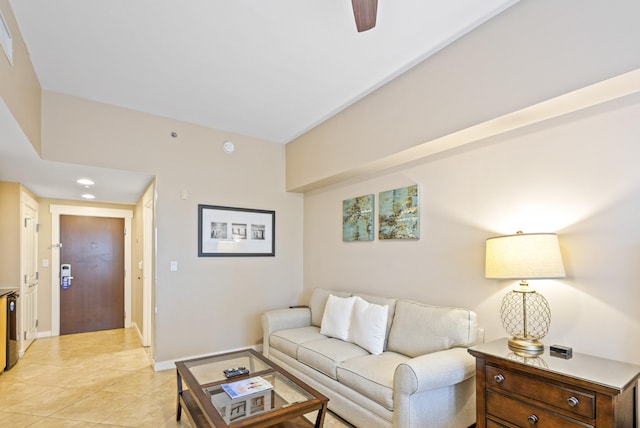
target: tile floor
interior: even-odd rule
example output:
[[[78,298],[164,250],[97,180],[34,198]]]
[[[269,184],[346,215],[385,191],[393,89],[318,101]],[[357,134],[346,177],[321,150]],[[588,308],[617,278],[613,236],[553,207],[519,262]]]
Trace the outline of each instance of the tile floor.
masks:
[[[133,329],[119,329],[39,339],[34,342],[16,366],[0,375],[0,424],[3,428],[110,427],[147,427],[152,428],[191,427],[186,418],[179,422],[175,421],[176,399],[176,375],[173,369],[154,373],[144,348],[140,346],[139,338]],[[331,414],[327,414],[325,428],[346,428],[350,426]]]

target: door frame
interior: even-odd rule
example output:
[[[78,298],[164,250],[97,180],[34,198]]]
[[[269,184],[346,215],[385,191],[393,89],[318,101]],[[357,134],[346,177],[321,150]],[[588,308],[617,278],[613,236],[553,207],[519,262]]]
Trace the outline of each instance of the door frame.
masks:
[[[142,209],[143,213],[143,241],[142,276],[143,280],[142,289],[142,346],[153,348],[153,331],[152,327],[154,322],[152,309],[154,306],[153,284],[155,284],[155,268],[154,264],[155,244],[155,235],[154,216],[155,203],[154,199],[155,191],[155,187],[151,186],[145,193],[143,197]]]
[[[51,274],[51,302],[52,306],[51,317],[52,336],[60,336],[60,286],[59,282],[60,268],[60,215],[68,215],[100,217],[123,218],[125,230],[124,243],[124,263],[125,275],[124,282],[125,328],[131,328],[131,239],[133,210],[129,210],[79,206],[50,205],[52,241],[51,253],[52,265]]]
[[[38,327],[37,323],[38,317],[38,293],[39,289],[38,272],[38,254],[39,238],[38,234],[39,212],[39,202],[24,191],[20,191],[20,214],[21,224],[20,233],[21,247],[20,280],[20,297],[18,300],[19,319],[17,320],[18,324],[18,345],[20,357],[37,337],[38,331]],[[34,257],[31,261],[35,276],[34,283],[35,290],[27,293],[25,281],[28,273],[26,268],[29,255]],[[34,226],[32,233],[36,236],[29,236],[25,230],[25,223],[27,208],[35,213]],[[31,240],[33,254],[27,254],[27,250],[30,246],[26,241]],[[25,297],[30,294],[29,302]],[[33,319],[27,319],[29,314]],[[31,308],[26,307],[31,303]],[[29,331],[30,327],[34,330]]]

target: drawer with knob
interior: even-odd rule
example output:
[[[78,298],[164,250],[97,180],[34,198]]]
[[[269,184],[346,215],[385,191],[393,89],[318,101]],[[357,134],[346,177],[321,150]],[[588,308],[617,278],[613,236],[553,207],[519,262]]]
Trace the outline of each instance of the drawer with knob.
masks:
[[[569,416],[578,415],[590,419],[595,418],[595,393],[588,391],[582,391],[546,381],[537,379],[502,368],[486,365],[486,378],[487,386],[493,389],[503,390],[508,394],[518,394],[529,400],[534,400],[552,406],[554,410]]]
[[[490,390],[486,392],[486,398],[487,414],[488,418],[496,418],[501,421],[520,427],[553,428],[592,428],[594,426],[547,410],[499,393]],[[497,426],[493,425],[488,424],[488,426]]]
[[[518,354],[508,347],[507,338],[472,346],[468,352],[476,358],[476,428],[640,428],[637,415],[640,411],[638,404],[638,381],[640,377],[640,365],[607,359],[575,352],[571,359],[557,358],[545,352],[531,357]]]

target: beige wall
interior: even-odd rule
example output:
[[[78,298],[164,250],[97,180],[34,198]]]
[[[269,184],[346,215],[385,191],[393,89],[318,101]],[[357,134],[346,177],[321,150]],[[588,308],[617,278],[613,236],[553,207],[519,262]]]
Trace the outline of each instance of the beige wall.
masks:
[[[4,52],[0,52],[0,97],[8,107],[12,114],[35,149],[39,154],[41,145],[41,108],[40,85],[32,66],[31,61],[8,0],[0,0],[0,8],[10,30],[13,40],[13,63],[11,64]]]
[[[260,316],[265,310],[298,302],[302,289],[302,196],[285,192],[285,150],[283,145],[101,104],[55,93],[43,92],[43,155],[45,159],[139,171],[156,175],[157,278],[156,289],[156,358],[158,362],[259,344],[261,337]],[[198,204],[276,210],[276,257],[197,257],[197,208]],[[222,142],[232,140],[237,147],[230,156],[222,151]],[[178,272],[170,272],[170,261],[178,261]],[[180,199],[183,189],[187,194],[186,199]],[[177,138],[169,136],[175,130]]]
[[[550,302],[552,313],[551,329],[545,343],[571,345],[575,351],[640,363],[640,290],[638,286],[640,247],[640,169],[636,166],[640,155],[640,95],[636,94],[580,112],[414,162],[390,171],[329,186],[305,194],[304,221],[304,279],[306,296],[317,286],[414,299],[434,304],[470,307],[479,314],[479,322],[486,330],[487,340],[505,336],[499,317],[500,301],[514,282],[484,279],[484,244],[487,237],[517,232],[558,232],[568,277],[559,281],[531,281]],[[421,239],[413,241],[342,242],[342,200],[362,195],[379,192],[413,184],[420,185]]]
[[[640,363],[640,318],[636,313],[640,292],[636,284],[639,234],[635,225],[640,208],[640,176],[634,163],[640,154],[637,143],[640,90],[640,56],[635,45],[640,38],[640,2],[623,0],[609,4],[579,1],[523,0],[412,70],[287,145],[287,188],[305,191],[304,218],[304,293],[307,297],[316,286],[410,298],[430,303],[469,307],[477,311],[489,339],[506,335],[499,321],[499,303],[511,284],[483,279],[484,241],[490,236],[517,232],[559,232],[569,278],[539,283],[539,290],[549,299],[552,309],[552,327],[546,342],[574,346],[574,350]],[[341,206],[345,199],[418,183],[421,189],[421,239],[416,241],[384,241],[345,243],[341,240]]]
[[[21,278],[21,258],[22,244],[21,227],[22,223],[21,216],[21,195],[24,194],[36,200],[38,199],[31,191],[21,184],[12,182],[0,182],[0,287],[11,288],[19,288],[23,282]]]
[[[17,183],[0,182],[0,262],[0,287],[11,288],[20,287],[21,283],[20,277],[21,255],[20,214],[20,197],[21,185]]]
[[[612,3],[591,1],[586,4],[580,0],[523,0],[505,11],[390,83],[287,145],[287,190],[307,191],[377,169],[407,161],[404,157],[393,157],[403,150],[421,148],[410,155],[427,156],[433,152],[486,137],[489,130],[479,133],[475,130],[454,140],[443,142],[440,138],[615,76],[640,68],[637,42],[640,38],[640,2],[633,0],[617,0]],[[506,129],[521,118],[505,120],[502,126]]]

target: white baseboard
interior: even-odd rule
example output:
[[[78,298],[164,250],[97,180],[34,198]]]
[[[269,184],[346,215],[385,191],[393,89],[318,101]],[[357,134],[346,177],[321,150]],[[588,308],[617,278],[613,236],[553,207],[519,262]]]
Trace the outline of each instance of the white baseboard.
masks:
[[[231,349],[214,353],[212,353],[182,357],[178,359],[157,362],[151,359],[151,364],[155,371],[160,371],[172,369],[175,369],[175,362],[179,361],[192,359],[238,351],[246,348],[239,348],[235,349]],[[51,330],[47,331],[38,331],[36,338],[43,338],[52,337],[53,335]],[[135,322],[132,321],[131,328],[134,328],[142,344],[142,334]],[[263,344],[249,346],[257,352],[262,353]]]
[[[155,371],[160,371],[172,369],[175,369],[175,362],[180,361],[187,360],[209,356],[219,355],[221,354],[243,350],[248,348],[238,348],[236,349],[231,349],[214,353],[197,355],[191,356],[187,356],[182,358],[171,360],[158,362],[154,362],[153,367]],[[263,344],[251,346],[249,348],[253,349],[257,352],[262,353]]]
[[[136,332],[139,338],[141,343],[143,343],[143,337],[142,333],[138,327],[137,323],[136,322],[132,322],[131,324],[131,328],[135,329]]]

